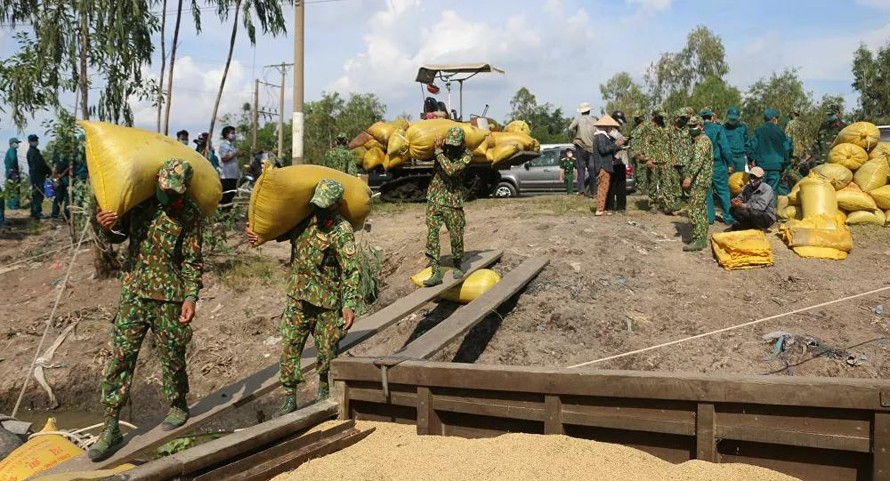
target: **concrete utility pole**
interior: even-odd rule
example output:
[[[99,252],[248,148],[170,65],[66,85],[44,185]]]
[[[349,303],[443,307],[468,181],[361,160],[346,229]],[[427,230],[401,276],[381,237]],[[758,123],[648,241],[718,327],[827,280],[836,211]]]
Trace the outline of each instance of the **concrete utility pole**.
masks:
[[[251,154],[256,153],[257,141],[258,118],[259,100],[259,86],[260,82],[259,79],[255,79],[255,85],[253,105],[252,114],[252,123],[251,127],[252,131],[252,143]]]
[[[284,113],[285,90],[286,72],[286,63],[281,63],[281,83],[279,103],[278,145],[277,157],[281,163],[283,156],[284,137],[283,133],[284,123],[283,119]]]
[[[305,4],[304,0],[294,0],[294,54],[293,121],[292,127],[293,139],[292,147],[293,165],[303,164],[303,153],[304,115],[303,111],[304,97],[303,81],[304,77],[304,12]]]

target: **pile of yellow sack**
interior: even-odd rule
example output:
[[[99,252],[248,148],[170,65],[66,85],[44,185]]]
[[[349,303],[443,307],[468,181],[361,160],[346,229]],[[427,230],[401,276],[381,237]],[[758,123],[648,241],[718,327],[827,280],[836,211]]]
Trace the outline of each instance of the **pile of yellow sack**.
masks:
[[[492,288],[500,281],[501,277],[497,272],[489,269],[480,269],[467,276],[461,284],[450,288],[443,292],[439,297],[448,301],[462,304],[466,304],[474,300]],[[423,282],[430,278],[432,274],[432,269],[428,267],[411,277],[412,282],[419,287],[423,287]],[[446,272],[450,269],[445,269]]]
[[[388,170],[399,167],[411,159],[422,160],[430,160],[434,157],[436,137],[445,137],[448,130],[453,127],[459,127],[464,131],[466,144],[473,154],[473,162],[496,165],[521,151],[540,151],[540,143],[529,135],[530,129],[527,123],[521,120],[511,122],[501,131],[494,131],[496,124],[489,123],[489,128],[485,129],[466,123],[457,122],[447,119],[430,119],[410,123],[402,117],[388,122],[381,121],[374,124],[356,137],[349,144],[358,165],[369,171],[381,166]]]
[[[774,262],[770,244],[763,231],[757,230],[745,230],[730,232],[716,233],[711,236],[711,245],[720,266],[727,270],[750,269],[759,267],[772,266]]]
[[[836,208],[846,214],[845,219],[846,224],[869,224],[885,226],[890,216],[890,186],[888,182],[890,174],[890,143],[879,141],[880,132],[874,124],[867,122],[856,122],[844,128],[837,137],[829,153],[828,162],[812,169],[820,178],[827,181],[835,189]],[[803,181],[794,186],[787,198],[779,198],[778,217],[788,219],[801,219],[800,185]]]
[[[838,209],[840,202],[835,183],[816,172],[811,172],[808,176],[800,181],[792,192],[794,205],[786,207],[795,209],[793,217],[779,227],[779,237],[800,256],[810,258],[836,259],[840,260],[845,259],[852,248],[852,237],[846,225],[849,219],[847,215]],[[780,204],[789,203],[790,199],[780,199]]]

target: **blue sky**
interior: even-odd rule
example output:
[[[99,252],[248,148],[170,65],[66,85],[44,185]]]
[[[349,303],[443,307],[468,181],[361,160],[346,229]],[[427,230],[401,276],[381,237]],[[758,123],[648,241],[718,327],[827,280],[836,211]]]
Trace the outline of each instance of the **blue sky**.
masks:
[[[647,66],[664,52],[682,49],[687,33],[697,25],[706,25],[723,39],[731,69],[728,79],[743,90],[757,79],[789,66],[798,68],[808,90],[819,96],[825,93],[845,95],[850,106],[857,99],[851,88],[851,55],[860,42],[875,48],[890,41],[890,0],[827,1],[779,0],[724,1],[720,0],[382,0],[308,0],[306,8],[305,100],[319,99],[322,91],[374,92],[387,104],[389,117],[408,111],[416,117],[422,103],[418,85],[412,81],[421,63],[470,62],[487,61],[505,69],[507,75],[479,77],[466,84],[464,98],[465,113],[480,113],[487,102],[490,106],[489,115],[502,120],[509,110],[509,100],[518,88],[526,86],[540,99],[572,112],[577,104],[586,100],[598,107],[601,103],[598,86],[618,71],[628,71],[640,82]],[[203,34],[197,36],[189,18],[184,18],[174,91],[171,131],[187,128],[194,135],[207,128],[226,55],[231,22],[221,24],[211,10],[205,10]],[[252,99],[253,78],[279,83],[278,73],[264,65],[293,61],[293,39],[261,37],[253,48],[242,31],[239,35],[221,113],[233,112]],[[26,132],[15,132],[7,115],[0,113],[0,137],[43,131],[38,121],[50,115],[42,113]],[[138,127],[154,129],[155,114],[149,105],[136,105]],[[10,30],[0,31],[0,56],[9,55],[16,48]],[[260,98],[264,107],[277,109],[277,91],[263,88]],[[291,74],[289,69],[285,111],[291,112]],[[160,55],[148,71],[157,76]]]

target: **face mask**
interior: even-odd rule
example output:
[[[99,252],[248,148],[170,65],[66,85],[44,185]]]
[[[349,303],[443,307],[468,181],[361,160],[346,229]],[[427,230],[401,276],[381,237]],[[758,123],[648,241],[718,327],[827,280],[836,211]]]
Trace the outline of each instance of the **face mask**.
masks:
[[[159,184],[156,188],[156,197],[162,206],[167,206],[174,202],[179,196],[178,194],[172,194],[160,188]]]
[[[188,145],[188,141],[187,139],[183,139],[178,142],[182,143],[184,145]]]
[[[737,120],[729,120],[728,119],[727,124],[733,126],[737,125]]]
[[[690,128],[690,135],[693,137],[697,137],[702,133],[702,129],[698,127],[694,127],[696,128]]]
[[[236,134],[232,133],[233,134],[229,134],[227,137],[228,140],[233,141],[236,139]]]
[[[835,115],[829,115],[828,117],[828,121],[830,122],[834,122],[837,121],[837,116]]]
[[[677,127],[681,128],[685,127],[688,121],[688,118],[682,117],[678,119],[676,123]]]

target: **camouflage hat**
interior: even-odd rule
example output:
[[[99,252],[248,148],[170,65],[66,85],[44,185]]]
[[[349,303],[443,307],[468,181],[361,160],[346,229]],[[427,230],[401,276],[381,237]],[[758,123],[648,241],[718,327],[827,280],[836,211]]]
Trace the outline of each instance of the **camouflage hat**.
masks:
[[[697,115],[694,115],[690,117],[688,123],[686,124],[690,126],[695,125],[703,125],[703,120],[701,116]]]
[[[462,146],[464,143],[465,135],[463,129],[457,127],[453,127],[448,130],[445,141],[444,140],[445,145],[456,146]]]
[[[665,117],[666,115],[664,109],[661,107],[654,107],[651,113],[653,117]]]
[[[158,173],[158,182],[161,189],[173,191],[179,194],[185,193],[191,181],[193,174],[193,170],[190,164],[180,159],[168,159]]]
[[[680,109],[686,117],[691,117],[695,115],[696,114],[695,110],[691,107],[684,107]]]
[[[342,132],[341,132],[337,134],[336,139],[339,140],[347,140],[348,138],[346,134]]]
[[[690,117],[691,115],[686,112],[683,108],[679,108],[673,112],[673,117],[675,118]]]
[[[309,203],[323,209],[326,209],[337,204],[342,198],[344,188],[342,184],[332,179],[322,179],[317,185],[313,196]]]

